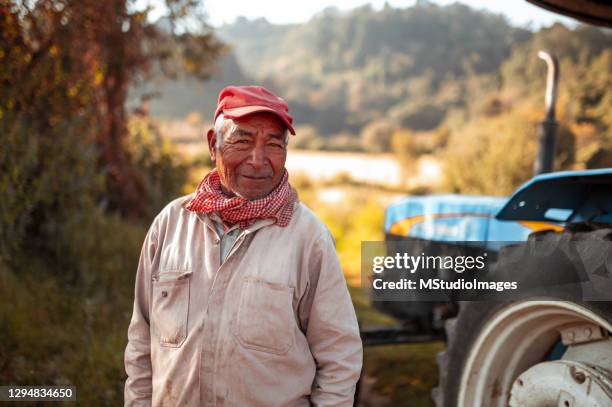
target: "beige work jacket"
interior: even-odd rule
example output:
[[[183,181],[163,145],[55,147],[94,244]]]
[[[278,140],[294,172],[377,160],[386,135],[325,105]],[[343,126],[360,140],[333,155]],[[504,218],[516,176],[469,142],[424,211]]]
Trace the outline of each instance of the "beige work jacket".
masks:
[[[304,204],[298,203],[290,224],[282,228],[267,220],[261,220],[244,230],[234,244],[225,262],[220,266],[219,238],[209,216],[188,211],[182,207],[192,196],[185,196],[170,203],[155,219],[144,242],[136,276],[134,309],[128,332],[128,344],[125,351],[125,367],[128,377],[125,386],[125,406],[138,406],[351,406],[362,363],[362,346],[355,314],[330,233],[321,221]]]

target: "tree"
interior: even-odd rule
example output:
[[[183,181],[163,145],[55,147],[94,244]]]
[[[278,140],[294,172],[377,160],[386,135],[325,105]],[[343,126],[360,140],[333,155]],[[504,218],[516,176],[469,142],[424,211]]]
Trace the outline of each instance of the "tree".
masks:
[[[78,114],[79,107],[92,109],[96,130],[95,140],[99,153],[99,167],[106,175],[106,199],[108,207],[130,216],[143,215],[142,204],[147,195],[141,177],[125,155],[125,140],[127,132],[125,104],[129,87],[138,79],[147,76],[154,67],[172,75],[180,71],[202,77],[206,76],[213,60],[224,48],[204,25],[191,32],[178,30],[181,24],[198,5],[196,0],[166,0],[169,13],[170,29],[165,31],[147,21],[148,9],[134,12],[131,0],[40,0],[36,1],[22,0],[0,6],[3,17],[2,31],[7,32],[2,45],[6,59],[13,63],[15,58],[27,58],[26,64],[13,71],[11,82],[18,85],[10,89],[12,104],[3,106],[4,109],[22,112],[31,120],[41,123],[48,121],[47,130],[54,125]],[[83,98],[67,105],[55,105],[53,100],[46,100],[41,96],[48,86],[64,87],[66,99],[74,95],[87,94],[87,103]],[[54,68],[42,73],[41,66],[48,65],[53,60]],[[22,92],[22,83],[32,84]],[[39,102],[32,106],[34,98]]]
[[[0,261],[14,258],[25,244],[48,261],[54,257],[68,259],[66,252],[75,242],[62,233],[80,223],[98,206],[132,217],[147,216],[149,200],[159,191],[150,188],[142,166],[134,160],[135,154],[127,154],[125,101],[129,85],[157,66],[169,73],[181,71],[205,76],[215,54],[221,51],[221,45],[207,32],[175,34],[161,31],[146,21],[147,11],[130,11],[127,0],[95,1],[91,0],[6,1],[0,5],[0,178],[0,189],[5,192],[0,204]],[[193,6],[192,2],[172,0],[174,13],[180,17],[184,13],[179,6]],[[168,48],[179,49],[184,57],[176,65],[177,52],[169,53]]]
[[[492,118],[484,117],[471,122],[459,131],[452,134],[443,154],[446,188],[454,192],[478,194],[505,195],[512,193],[517,187],[531,178],[533,174],[533,163],[535,158],[537,142],[537,124],[542,118],[543,114],[541,110],[530,106],[524,106]],[[569,170],[574,161],[574,135],[562,121],[557,134],[555,158],[555,170]]]
[[[396,126],[390,122],[385,120],[373,121],[364,128],[361,133],[361,139],[364,149],[369,152],[373,152],[377,153],[382,152],[387,152],[391,150],[391,146],[392,136]]]

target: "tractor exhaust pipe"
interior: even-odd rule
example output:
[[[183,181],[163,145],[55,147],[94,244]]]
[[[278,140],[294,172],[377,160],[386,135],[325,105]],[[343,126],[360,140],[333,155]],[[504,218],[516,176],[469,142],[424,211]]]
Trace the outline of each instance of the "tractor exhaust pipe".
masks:
[[[555,115],[557,95],[558,79],[558,60],[548,52],[540,50],[537,56],[545,61],[548,69],[545,101],[546,107],[546,117],[539,125],[539,140],[537,153],[534,165],[534,174],[536,175],[553,171],[555,144],[555,137],[558,124]]]

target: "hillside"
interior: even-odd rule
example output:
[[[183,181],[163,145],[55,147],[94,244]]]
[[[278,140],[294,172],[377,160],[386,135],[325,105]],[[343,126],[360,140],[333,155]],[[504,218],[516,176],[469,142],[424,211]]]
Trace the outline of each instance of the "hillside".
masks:
[[[353,149],[357,144],[350,139],[376,125],[399,127],[416,133],[448,127],[454,132],[470,121],[505,113],[519,105],[541,106],[545,80],[545,66],[537,57],[538,49],[549,49],[561,58],[561,90],[565,112],[571,116],[596,117],[598,130],[607,131],[607,82],[611,71],[606,55],[612,47],[612,37],[609,32],[585,26],[570,29],[559,24],[536,32],[511,26],[504,17],[474,10],[459,3],[444,7],[424,2],[416,6],[400,9],[389,7],[376,11],[366,6],[344,13],[328,8],[304,24],[274,25],[264,19],[250,20],[242,18],[217,30],[216,35],[228,44],[229,51],[219,63],[217,73],[206,84],[187,79],[178,82],[146,83],[147,88],[161,93],[162,97],[152,102],[151,110],[154,116],[180,118],[193,111],[200,112],[205,120],[212,115],[217,92],[226,84],[259,83],[276,91],[288,100],[304,139],[340,135],[344,148]],[[578,99],[570,97],[569,93],[581,95]]]
[[[529,39],[531,32],[510,26],[503,17],[476,11],[459,4],[443,7],[431,3],[403,9],[386,8],[376,12],[367,5],[344,15],[329,9],[305,24],[279,27],[262,20],[249,21],[242,19],[217,31],[225,42],[234,44],[239,63],[249,75],[261,82],[274,84],[291,101],[298,121],[314,124],[321,133],[356,132],[371,120],[390,119],[405,127],[422,130],[435,128],[442,120],[448,107],[465,105],[466,89],[470,84],[467,78],[497,72],[501,64],[510,54],[513,46]]]
[[[200,111],[206,116],[211,110],[217,90],[225,83],[261,83],[283,94],[290,102],[298,122],[312,124],[323,134],[359,131],[369,120],[387,117],[411,128],[424,129],[436,127],[449,106],[465,104],[462,80],[471,75],[496,72],[504,59],[510,54],[512,45],[527,40],[531,34],[527,31],[511,27],[502,17],[475,11],[465,6],[455,5],[444,7],[427,4],[403,9],[386,8],[380,12],[364,6],[344,15],[330,9],[321,13],[305,24],[278,26],[261,19],[250,21],[242,17],[233,24],[221,27],[216,34],[230,46],[229,54],[219,63],[218,74],[208,83],[202,85],[190,80],[146,83],[144,89],[160,91],[162,97],[152,103],[152,114],[168,117],[183,116],[191,111]],[[447,87],[450,82],[459,88]]]

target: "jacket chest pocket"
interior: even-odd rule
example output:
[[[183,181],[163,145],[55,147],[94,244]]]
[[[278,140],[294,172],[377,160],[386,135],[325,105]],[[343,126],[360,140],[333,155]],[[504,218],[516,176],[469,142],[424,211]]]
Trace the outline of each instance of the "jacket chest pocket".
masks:
[[[170,347],[180,347],[187,337],[188,323],[190,282],[192,271],[186,271],[176,272],[163,272],[153,278],[152,285],[152,327],[158,335],[161,346]]]
[[[252,278],[246,278],[243,283],[236,320],[234,326],[234,334],[244,347],[275,354],[286,354],[293,344],[293,328],[295,324],[292,302],[294,288],[280,284],[272,283]]]

